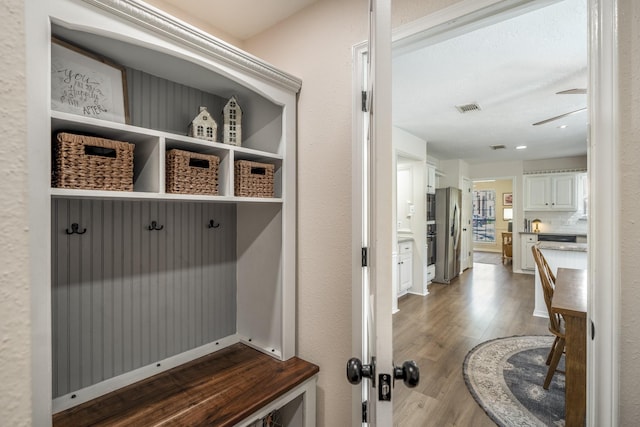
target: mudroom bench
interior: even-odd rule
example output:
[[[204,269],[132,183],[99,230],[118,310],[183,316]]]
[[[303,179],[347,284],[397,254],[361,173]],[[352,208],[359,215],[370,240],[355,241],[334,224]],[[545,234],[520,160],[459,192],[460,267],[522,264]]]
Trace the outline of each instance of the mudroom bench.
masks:
[[[295,357],[283,362],[239,342],[227,348],[208,355],[54,415],[53,427],[74,426],[262,426],[264,417],[278,417],[278,425],[315,426],[315,391],[318,366]]]

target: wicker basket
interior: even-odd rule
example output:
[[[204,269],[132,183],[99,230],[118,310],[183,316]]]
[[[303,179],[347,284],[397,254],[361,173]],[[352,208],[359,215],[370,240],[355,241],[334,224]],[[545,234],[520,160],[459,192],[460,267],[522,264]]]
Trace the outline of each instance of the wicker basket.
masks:
[[[54,160],[52,170],[52,186],[60,188],[105,190],[118,191],[133,191],[133,166],[134,144],[95,137],[62,132],[56,135],[54,143]]]
[[[167,151],[166,158],[166,193],[193,194],[218,195],[218,181],[219,157],[216,156],[190,152],[176,149]]]
[[[243,160],[235,161],[235,196],[246,197],[274,197],[274,165]]]

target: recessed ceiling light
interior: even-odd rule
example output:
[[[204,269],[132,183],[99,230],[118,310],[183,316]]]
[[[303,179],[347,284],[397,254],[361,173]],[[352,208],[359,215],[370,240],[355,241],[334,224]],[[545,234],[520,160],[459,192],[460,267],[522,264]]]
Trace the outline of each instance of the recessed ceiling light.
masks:
[[[569,126],[565,124],[565,125],[558,126],[559,129],[564,129],[568,127]]]
[[[518,150],[522,150],[527,148],[527,146],[525,145],[522,145],[514,147]]]

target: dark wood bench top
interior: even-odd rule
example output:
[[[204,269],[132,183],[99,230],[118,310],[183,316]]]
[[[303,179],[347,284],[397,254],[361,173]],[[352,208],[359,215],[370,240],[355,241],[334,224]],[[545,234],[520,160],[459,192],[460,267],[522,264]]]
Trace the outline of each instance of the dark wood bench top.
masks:
[[[54,427],[105,426],[154,426],[159,425],[182,426],[231,426],[239,422],[285,393],[291,390],[319,372],[319,367],[296,357],[283,362],[242,344],[237,344],[128,386],[54,415],[53,420]]]

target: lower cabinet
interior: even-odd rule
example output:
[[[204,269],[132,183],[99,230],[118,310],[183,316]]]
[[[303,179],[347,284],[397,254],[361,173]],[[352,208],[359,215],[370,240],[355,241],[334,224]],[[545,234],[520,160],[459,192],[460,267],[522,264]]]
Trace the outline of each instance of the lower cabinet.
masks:
[[[435,264],[432,264],[427,267],[427,273],[426,278],[427,276],[427,283],[431,283],[435,277]]]
[[[536,234],[530,233],[532,234],[523,233],[521,236],[521,268],[524,270],[528,270],[535,271],[535,262],[532,251],[532,246],[536,244],[538,239]]]
[[[404,294],[413,286],[413,279],[412,275],[413,271],[412,259],[413,255],[412,246],[412,241],[402,242],[399,245],[398,267],[399,275],[399,294]]]

